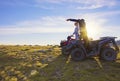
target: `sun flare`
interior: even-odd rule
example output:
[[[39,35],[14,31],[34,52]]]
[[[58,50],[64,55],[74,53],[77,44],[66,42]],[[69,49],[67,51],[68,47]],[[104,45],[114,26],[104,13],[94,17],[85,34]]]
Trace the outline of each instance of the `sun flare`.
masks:
[[[101,30],[102,29],[98,26],[94,24],[95,25],[91,24],[87,24],[89,25],[86,25],[88,37],[91,38],[96,39],[100,38],[98,36],[99,33],[100,35]]]

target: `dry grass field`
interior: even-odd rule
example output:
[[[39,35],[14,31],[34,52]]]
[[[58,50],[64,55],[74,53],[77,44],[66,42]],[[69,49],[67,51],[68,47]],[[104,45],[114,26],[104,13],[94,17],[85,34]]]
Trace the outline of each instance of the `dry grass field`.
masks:
[[[71,60],[70,57],[66,57],[62,55],[61,56],[61,51],[59,47],[57,46],[30,46],[32,45],[26,46],[28,45],[20,46],[19,45],[13,46],[7,46],[1,45],[0,48],[0,81],[119,81],[120,79],[120,55],[119,53],[116,62],[108,62],[100,60],[97,58],[90,58],[83,61],[76,62]]]

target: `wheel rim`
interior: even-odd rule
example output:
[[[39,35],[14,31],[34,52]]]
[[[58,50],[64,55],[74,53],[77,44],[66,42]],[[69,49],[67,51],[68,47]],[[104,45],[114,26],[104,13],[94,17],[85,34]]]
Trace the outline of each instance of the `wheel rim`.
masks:
[[[104,55],[107,57],[112,57],[112,53],[110,52],[108,52]]]
[[[75,57],[81,57],[81,53],[77,51],[75,54]]]

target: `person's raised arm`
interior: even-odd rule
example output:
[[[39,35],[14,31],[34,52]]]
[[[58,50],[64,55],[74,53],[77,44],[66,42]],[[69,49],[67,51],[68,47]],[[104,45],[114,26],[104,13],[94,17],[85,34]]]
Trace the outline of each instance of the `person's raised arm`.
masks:
[[[68,19],[65,21],[70,21],[77,22],[81,19]]]

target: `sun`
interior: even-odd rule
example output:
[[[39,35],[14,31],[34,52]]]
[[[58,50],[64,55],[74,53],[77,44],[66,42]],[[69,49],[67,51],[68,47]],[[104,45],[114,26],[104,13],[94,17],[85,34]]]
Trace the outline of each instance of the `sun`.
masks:
[[[87,33],[89,38],[98,39],[98,35],[100,34],[101,30],[102,29],[98,26],[92,24],[88,24],[86,25]]]

